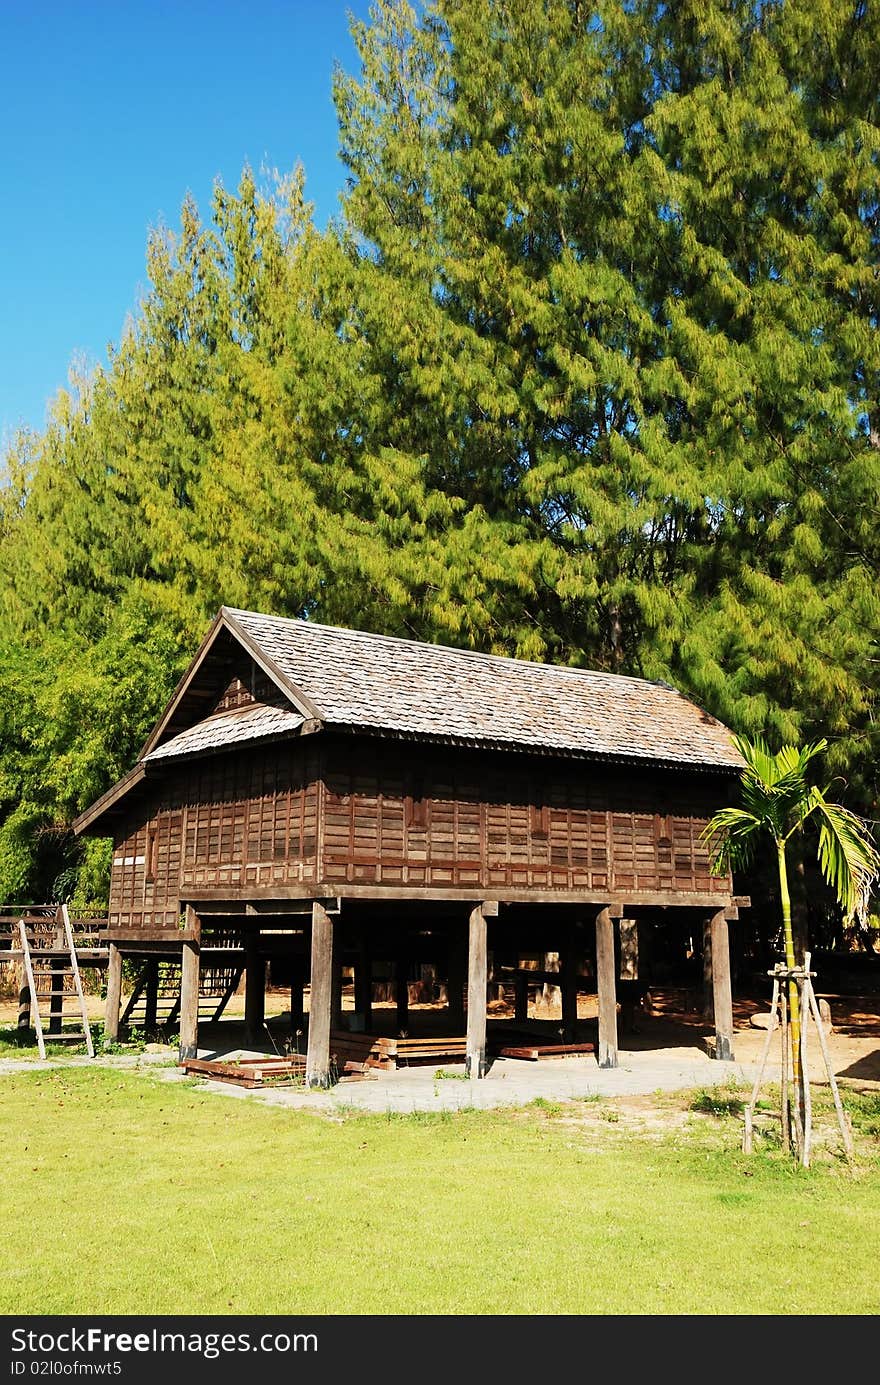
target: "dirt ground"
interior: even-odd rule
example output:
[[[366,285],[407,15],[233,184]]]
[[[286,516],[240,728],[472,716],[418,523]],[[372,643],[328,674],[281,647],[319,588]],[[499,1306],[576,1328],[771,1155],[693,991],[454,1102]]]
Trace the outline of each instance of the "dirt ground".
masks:
[[[619,1008],[619,1043],[622,1051],[701,1049],[712,1028],[703,1020],[699,995],[680,987],[651,988],[651,1010]],[[880,995],[865,997],[841,997],[831,1000],[832,1029],[828,1043],[836,1076],[868,1090],[880,1085]],[[768,1012],[767,1001],[739,994],[734,1000],[735,1058],[742,1064],[758,1062],[766,1031],[751,1024],[751,1016]],[[445,1031],[445,1006],[421,1002],[410,1005],[408,1032],[413,1034]],[[530,1005],[529,1028],[541,1028],[548,1042],[559,1041],[561,1020],[559,1008],[546,1010]],[[274,1035],[284,1030],[288,994],[283,990],[269,989],[266,1011]],[[579,1038],[595,1038],[597,997],[581,995],[578,1006]],[[393,1003],[374,1005],[377,1028],[395,1033],[396,1011]],[[244,994],[234,997],[220,1026],[213,1026],[214,1033],[242,1019],[244,1008]],[[17,1003],[9,998],[0,1000],[0,1030],[14,1027],[17,1017]],[[488,1008],[490,1031],[496,1027],[491,1021],[513,1020],[513,1011],[502,1001],[490,1001]],[[815,1033],[810,1047],[813,1081],[824,1079],[824,1068]],[[102,1017],[103,1005],[99,996],[88,996],[89,1015],[97,1021]],[[343,1010],[353,1010],[353,994],[343,996]],[[387,1013],[387,1025],[379,1022]]]
[[[832,1023],[829,1045],[835,1075],[858,1084],[880,1083],[880,995],[866,997],[841,997],[830,1001]],[[701,1045],[704,1036],[711,1032],[699,1009],[694,1009],[690,993],[674,987],[651,991],[654,1001],[651,1013],[635,1010],[631,1028],[621,1021],[619,1039],[621,1047],[641,1051],[656,1046],[667,1047]],[[751,1017],[768,1014],[769,1006],[765,1000],[741,995],[734,998],[734,1047],[737,1061],[745,1064],[758,1063],[766,1035],[766,1029],[752,1026]],[[814,1030],[809,1048],[814,1080],[824,1079],[824,1066]],[[595,1011],[595,997],[581,997],[579,1016],[584,1003]],[[772,1042],[778,1047],[779,1040],[776,1036]]]

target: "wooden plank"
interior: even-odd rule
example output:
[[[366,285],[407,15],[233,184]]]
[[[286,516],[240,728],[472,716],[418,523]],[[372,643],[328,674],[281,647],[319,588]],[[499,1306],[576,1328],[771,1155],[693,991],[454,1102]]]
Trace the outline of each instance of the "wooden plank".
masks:
[[[509,1057],[533,1061],[549,1058],[589,1054],[595,1052],[595,1045],[591,1043],[565,1043],[552,1045],[547,1044],[522,1046],[510,1046],[501,1048],[498,1053],[502,1057]]]
[[[104,1041],[114,1043],[118,1041],[120,1018],[122,971],[122,955],[118,946],[110,943],[108,953],[107,986],[104,1021]]]
[[[144,954],[151,951],[164,956],[177,956],[180,942],[185,941],[198,941],[198,937],[170,923],[167,927],[157,928],[131,928],[111,927],[107,935],[108,944],[114,943],[120,946],[128,953],[142,950]]]
[[[312,1087],[327,1087],[330,1083],[330,1043],[332,996],[333,922],[322,904],[314,902],[312,912],[311,959],[310,976],[310,1001],[306,1077],[308,1085]]]
[[[733,1041],[733,1012],[728,924],[724,910],[720,910],[713,917],[710,924],[712,981],[715,1033],[714,1058],[729,1061],[734,1058]]]
[[[468,987],[466,1070],[470,1078],[483,1078],[486,1070],[487,975],[488,964],[487,947],[487,922],[480,904],[471,911],[469,922]]]
[[[305,1060],[299,1055],[282,1060],[242,1060],[238,1063],[229,1063],[212,1060],[185,1060],[182,1065],[187,1075],[197,1075],[212,1080],[230,1083],[251,1090],[267,1086],[286,1085],[302,1077],[305,1069]]]
[[[618,1067],[617,1016],[614,940],[614,924],[608,908],[600,911],[596,919],[597,986],[599,1019],[599,1055],[598,1060],[600,1069]]]
[[[729,906],[730,890],[722,887],[715,891],[615,889],[611,891],[589,889],[493,888],[493,901],[500,903],[567,903],[610,907],[613,916],[619,916],[636,907],[715,909]],[[425,900],[469,902],[474,899],[474,889],[443,884],[420,886],[404,882],[396,885],[358,883],[339,881],[300,882],[292,880],[280,885],[242,887],[239,899],[262,900],[332,898],[340,904],[346,898],[357,899],[418,901]],[[187,892],[198,907],[213,901],[236,902],[226,887],[200,886]]]
[[[262,1042],[265,1032],[265,996],[266,962],[260,951],[260,938],[258,929],[249,928],[245,931],[244,940],[246,989],[245,994],[245,1046],[253,1047]]]
[[[186,941],[182,946],[182,959],[180,1005],[179,1050],[179,1061],[197,1058],[198,1049],[198,1015],[199,993],[200,955],[199,943]]]
[[[385,1071],[394,1070],[398,1039],[387,1039],[346,1031],[341,1032],[331,1031],[330,1040],[330,1053],[338,1072],[347,1070],[349,1063],[357,1064],[361,1070],[374,1068]]]

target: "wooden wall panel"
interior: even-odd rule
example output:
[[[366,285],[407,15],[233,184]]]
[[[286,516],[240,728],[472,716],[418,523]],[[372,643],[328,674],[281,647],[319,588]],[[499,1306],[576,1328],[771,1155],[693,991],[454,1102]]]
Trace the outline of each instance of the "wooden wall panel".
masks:
[[[449,888],[613,891],[717,890],[699,835],[708,817],[726,798],[723,782],[685,773],[456,750],[445,751],[387,741],[328,737],[325,743],[325,787],[322,877],[329,885],[372,884]]]
[[[201,758],[166,770],[114,852],[110,916],[118,927],[177,928],[180,897],[197,895],[200,888],[228,891],[231,898],[245,898],[256,889],[315,883],[331,891],[347,884],[473,890],[476,896],[511,889],[597,893],[718,891],[700,833],[710,814],[727,799],[724,781],[687,773],[428,747],[386,740],[325,735]]]
[[[245,895],[250,887],[310,882],[317,879],[319,756],[314,747],[292,742],[200,758],[169,767],[148,798],[140,803],[135,824],[115,846],[111,877],[110,918],[116,928],[178,929],[180,897],[198,892],[199,887],[228,890],[233,899]]]

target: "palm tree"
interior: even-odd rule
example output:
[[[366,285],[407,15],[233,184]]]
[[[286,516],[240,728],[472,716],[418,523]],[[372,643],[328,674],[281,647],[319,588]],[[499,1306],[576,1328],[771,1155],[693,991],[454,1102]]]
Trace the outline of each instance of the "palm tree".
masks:
[[[786,857],[787,842],[811,820],[818,825],[818,857],[824,877],[833,890],[847,922],[857,919],[865,923],[872,886],[880,876],[880,856],[866,821],[841,804],[829,802],[824,791],[807,783],[807,768],[811,761],[828,747],[825,739],[804,747],[784,746],[773,755],[762,739],[733,738],[745,762],[741,786],[743,806],[721,809],[708,823],[702,835],[713,851],[713,868],[720,873],[748,863],[760,839],[770,835],[776,848],[787,968],[791,969],[804,960],[795,958]],[[799,1090],[799,1049],[800,1021],[797,986],[790,982],[791,1037],[796,1085]]]

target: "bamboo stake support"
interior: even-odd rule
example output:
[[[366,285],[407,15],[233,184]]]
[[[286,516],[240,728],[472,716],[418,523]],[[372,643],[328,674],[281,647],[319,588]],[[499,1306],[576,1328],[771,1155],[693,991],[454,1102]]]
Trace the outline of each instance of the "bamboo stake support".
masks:
[[[760,1057],[758,1070],[744,1118],[745,1124],[743,1143],[743,1153],[752,1153],[753,1119],[774,1033],[779,1022],[779,982],[774,977],[770,1022]]]
[[[803,967],[792,969],[779,965],[769,975],[773,981],[770,1022],[760,1058],[757,1076],[744,1115],[743,1153],[752,1153],[755,1109],[777,1023],[781,1026],[782,1058],[780,1071],[782,1144],[787,1151],[792,1147],[792,1132],[800,1164],[809,1168],[811,1158],[813,1115],[808,1060],[809,1018],[813,1020],[834,1102],[835,1110],[846,1156],[851,1163],[854,1159],[854,1148],[851,1131],[841,1100],[833,1070],[827,1038],[812,983],[813,973],[809,970],[810,956],[807,952]],[[801,1030],[797,1055],[790,1051],[789,985],[796,985],[800,1002]],[[794,1082],[795,1091],[791,1092],[789,1061],[801,1080]]]
[[[827,1039],[813,988],[810,981],[808,995],[808,1001],[814,1020],[834,1102],[836,1113],[846,1155],[851,1163],[854,1159],[854,1148],[848,1120],[842,1106],[838,1086],[833,1071]]]
[[[785,1150],[789,1151],[791,1147],[791,1131],[788,1087],[789,1067],[789,1034],[788,995],[785,987],[780,987],[781,1024],[782,1034],[781,1095],[782,1142]]]
[[[807,1037],[808,1033],[808,1010],[804,1003],[806,990],[810,984],[809,977],[800,986],[800,1018],[801,1022],[800,1045],[800,1066],[803,1100],[802,1126],[800,1133],[800,1160],[803,1167],[808,1168],[810,1163],[812,1132],[812,1103],[808,1063]]]

